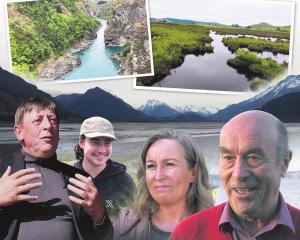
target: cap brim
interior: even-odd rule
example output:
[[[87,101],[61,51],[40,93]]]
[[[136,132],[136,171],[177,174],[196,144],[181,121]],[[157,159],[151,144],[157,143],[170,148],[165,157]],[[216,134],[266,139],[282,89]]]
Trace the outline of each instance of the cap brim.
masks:
[[[85,136],[89,138],[103,137],[107,137],[112,139],[118,141],[118,140],[114,135],[106,133],[92,132],[94,133],[88,133],[82,134]]]

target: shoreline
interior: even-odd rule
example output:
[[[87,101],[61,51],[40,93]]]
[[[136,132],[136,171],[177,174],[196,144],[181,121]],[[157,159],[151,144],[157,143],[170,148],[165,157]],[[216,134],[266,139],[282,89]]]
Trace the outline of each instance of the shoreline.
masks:
[[[171,70],[181,66],[182,65],[184,61],[184,57],[189,54],[193,54],[197,56],[201,54],[201,55],[205,55],[202,53],[195,53],[191,51],[187,53],[184,52],[184,49],[182,49],[182,55],[178,58],[180,59],[174,59],[174,60],[167,68],[162,71],[154,74],[156,75],[149,77],[143,77],[138,80],[137,81],[137,86],[152,86],[157,83],[158,83],[162,80],[167,76],[169,75]],[[209,32],[210,33],[214,32],[215,34],[223,36],[222,41],[223,45],[226,47],[233,53],[231,48],[229,44],[224,43],[224,39],[226,38],[226,35],[239,35],[246,36],[246,34],[250,34],[250,32],[253,36],[260,37],[264,37],[266,36],[261,36],[261,32],[254,31],[252,30],[248,30],[242,31],[238,29],[234,33],[235,29],[230,29],[230,33],[226,31],[229,29],[208,28]],[[276,36],[276,34],[268,37],[280,39],[285,39],[285,36]],[[263,49],[263,51],[272,52],[273,54],[278,53],[284,54],[283,52],[275,51],[276,50],[270,51],[267,49]],[[253,78],[257,77],[261,77],[261,76],[257,74],[253,74],[251,71],[251,78],[255,79]],[[248,45],[247,48],[250,51],[254,51]],[[207,53],[213,53],[214,50],[210,51],[207,51]],[[230,67],[234,68],[232,65],[227,63]],[[249,74],[250,73],[248,70],[247,74]],[[264,34],[268,35],[268,34],[264,32]],[[212,40],[211,44],[215,40]],[[260,51],[256,51],[254,52],[258,52]],[[241,70],[243,69],[239,69],[237,70]],[[289,40],[289,38],[286,39]],[[270,79],[267,80],[270,81]]]
[[[140,86],[153,86],[153,84],[154,84],[161,81],[162,80],[171,73],[171,70],[181,66],[183,64],[185,56],[192,54],[192,55],[199,56],[203,56],[206,54],[214,53],[213,52],[213,47],[210,48],[208,45],[206,49],[201,50],[199,47],[195,47],[192,49],[187,49],[181,48],[182,54],[179,58],[175,59],[165,71],[157,73],[156,72],[154,76],[144,77],[139,78],[141,79],[139,83],[137,80],[137,85]]]
[[[76,67],[80,66],[81,64],[80,57],[74,55],[77,53],[89,47],[94,41],[97,37],[97,33],[102,26],[101,25],[99,21],[99,27],[97,28],[92,32],[87,34],[69,50],[57,59],[49,59],[45,62],[39,65],[43,65],[38,67],[44,68],[43,69],[38,78],[42,81],[52,81],[60,79],[60,77],[67,73],[71,71]]]

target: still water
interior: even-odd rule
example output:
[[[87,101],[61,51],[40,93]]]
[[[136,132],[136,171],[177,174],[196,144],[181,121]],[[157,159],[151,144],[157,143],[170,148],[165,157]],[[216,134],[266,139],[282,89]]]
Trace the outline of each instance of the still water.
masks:
[[[151,86],[160,87],[193,89],[225,91],[230,91],[245,92],[250,91],[250,83],[248,78],[243,74],[239,74],[237,70],[227,65],[227,60],[235,57],[235,54],[230,52],[226,46],[222,42],[223,37],[238,37],[233,35],[219,35],[212,31],[211,30],[210,36],[213,40],[212,45],[214,48],[214,53],[206,54],[203,56],[197,56],[190,54],[185,56],[183,64],[176,68],[171,70],[171,74],[160,81]],[[280,63],[284,61],[288,62],[288,55],[279,54],[275,55],[272,53],[265,52],[256,54],[260,57],[270,57],[276,60]]]
[[[91,45],[91,46],[75,54],[80,57],[81,61],[81,65],[75,68],[70,72],[62,76],[62,79],[67,80],[81,79],[90,78],[105,77],[118,76],[118,67],[111,59],[112,54],[120,52],[123,48],[117,47],[109,48],[105,46],[104,39],[104,32],[107,26],[107,21],[100,18],[101,26],[97,33],[97,37]]]
[[[205,157],[207,166],[213,183],[217,188],[216,192],[217,194],[215,201],[218,203],[225,200],[226,196],[223,190],[218,176],[219,170],[219,153],[218,146],[220,129],[224,125],[221,123],[113,123],[119,141],[113,143],[113,152],[112,159],[116,160],[125,164],[128,168],[129,173],[135,176],[139,159],[139,155],[147,138],[160,130],[172,128],[185,131],[193,136],[197,142]],[[293,205],[300,207],[300,145],[300,122],[293,124],[286,124],[288,131],[290,147],[293,152],[293,158],[290,164],[286,177],[282,179],[281,187],[281,191],[286,199]],[[78,137],[80,124],[60,124],[60,141],[57,152],[59,157],[67,153],[73,157],[73,150],[75,145],[78,141]],[[12,126],[0,125],[0,150],[9,146],[17,143],[12,130]]]

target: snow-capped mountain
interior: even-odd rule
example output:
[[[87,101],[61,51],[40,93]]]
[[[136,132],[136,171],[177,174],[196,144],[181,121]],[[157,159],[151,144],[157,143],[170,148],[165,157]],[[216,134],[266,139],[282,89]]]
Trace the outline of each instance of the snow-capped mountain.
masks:
[[[256,109],[262,109],[264,105],[276,99],[285,98],[282,96],[286,96],[295,93],[300,93],[300,75],[290,75],[285,79],[281,81],[277,84],[271,87],[251,98],[240,103],[231,105],[219,111],[211,117],[216,121],[226,121],[238,114],[244,111]]]
[[[154,99],[150,99],[143,105],[138,108],[138,109],[148,116],[158,117],[167,118],[171,118],[179,115],[181,112],[174,109],[168,105],[164,103]]]
[[[281,81],[277,84],[268,88],[264,91],[250,99],[247,101],[252,102],[256,101],[260,99],[266,102],[272,99],[278,98],[284,95],[295,92],[299,92],[300,88],[300,75],[290,75],[285,79]]]
[[[139,107],[138,110],[142,111],[145,114],[149,116],[160,117],[164,117],[173,118],[186,113],[195,113],[196,115],[203,116],[207,117],[213,113],[216,113],[219,109],[215,107],[198,107],[193,105],[179,106],[172,107],[160,101],[153,99],[151,99],[146,102],[146,104]]]
[[[297,110],[300,109],[300,75],[291,75],[277,84],[265,90],[249,99],[236,104],[232,104],[221,110],[214,108],[198,107],[191,105],[180,107],[171,107],[164,103],[157,100],[148,100],[146,104],[138,109],[147,115],[152,117],[169,119],[177,121],[227,121],[234,116],[244,111],[257,109],[266,111],[276,116],[283,121],[288,122],[295,122],[300,121],[300,112]]]
[[[219,108],[211,106],[207,107],[199,107],[192,105],[187,105],[185,106],[178,106],[174,107],[176,110],[182,113],[191,112],[193,112],[203,116],[208,116],[217,112],[218,110],[219,112]]]

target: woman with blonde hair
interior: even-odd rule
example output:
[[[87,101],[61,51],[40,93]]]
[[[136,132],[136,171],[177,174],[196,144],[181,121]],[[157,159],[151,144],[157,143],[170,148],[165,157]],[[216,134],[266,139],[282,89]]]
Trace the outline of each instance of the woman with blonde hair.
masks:
[[[162,131],[150,137],[145,144],[141,154],[141,159],[138,170],[138,183],[135,207],[133,210],[125,208],[121,210],[118,220],[114,225],[115,230],[114,239],[128,240],[141,239],[149,239],[153,240],[160,239],[167,239],[177,223],[196,212],[213,206],[208,173],[204,159],[191,136],[183,132],[171,129]]]

